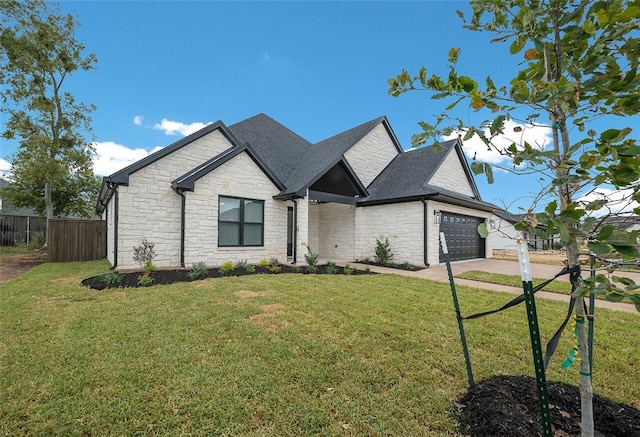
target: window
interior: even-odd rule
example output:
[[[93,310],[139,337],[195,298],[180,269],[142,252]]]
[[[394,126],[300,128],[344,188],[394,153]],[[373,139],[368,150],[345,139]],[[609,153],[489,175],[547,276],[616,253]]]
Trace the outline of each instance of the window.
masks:
[[[263,246],[264,242],[264,201],[219,196],[219,219],[218,246],[223,247],[246,246]]]

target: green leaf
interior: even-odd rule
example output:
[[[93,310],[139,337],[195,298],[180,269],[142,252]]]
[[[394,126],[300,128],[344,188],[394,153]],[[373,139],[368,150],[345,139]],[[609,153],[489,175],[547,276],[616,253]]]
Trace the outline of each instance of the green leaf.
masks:
[[[622,246],[629,247],[627,246],[635,247],[637,243],[635,235],[629,232],[620,231],[615,230],[611,234],[607,239],[602,242],[616,246]]]
[[[602,255],[607,254],[611,252],[611,249],[609,245],[601,243],[589,242],[587,246],[588,246],[589,250],[595,254],[600,255]]]
[[[634,246],[622,246],[612,245],[615,250],[619,253],[625,256],[632,258],[636,258],[640,257],[640,253],[636,247]]]
[[[479,235],[483,238],[487,238],[489,235],[489,233],[485,222],[482,222],[478,225],[477,230]]]
[[[494,119],[491,125],[490,130],[491,135],[494,136],[499,134],[502,132],[504,123],[506,117],[505,115],[501,115]]]
[[[512,55],[517,53],[521,51],[522,50],[524,46],[525,38],[516,37],[510,46],[510,52]]]
[[[545,210],[549,215],[553,215],[555,212],[557,208],[557,201],[553,200],[555,201],[550,202],[545,209]]]

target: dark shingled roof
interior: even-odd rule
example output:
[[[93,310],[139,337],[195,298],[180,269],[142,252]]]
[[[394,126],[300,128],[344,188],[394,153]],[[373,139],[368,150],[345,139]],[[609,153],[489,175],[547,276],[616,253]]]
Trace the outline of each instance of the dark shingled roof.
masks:
[[[229,130],[243,143],[249,143],[256,153],[280,181],[286,181],[307,151],[311,147],[311,143],[268,116],[262,113],[230,126]]]
[[[385,116],[367,122],[341,133],[313,145],[302,158],[293,173],[287,178],[285,183],[287,187],[286,191],[280,194],[283,196],[290,194],[300,193],[310,186],[342,159],[344,154],[355,144],[380,123],[386,120]]]

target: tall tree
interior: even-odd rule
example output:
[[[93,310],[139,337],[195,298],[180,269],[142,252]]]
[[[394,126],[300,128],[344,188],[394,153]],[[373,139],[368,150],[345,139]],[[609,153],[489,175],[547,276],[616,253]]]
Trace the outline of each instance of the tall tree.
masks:
[[[587,241],[589,250],[600,255],[616,252],[626,256],[638,257],[636,232],[620,232],[604,222],[597,212],[606,206],[606,199],[584,200],[588,193],[601,186],[608,186],[626,193],[629,201],[640,202],[640,148],[632,136],[630,127],[597,129],[608,116],[634,116],[640,112],[640,76],[638,72],[640,41],[640,3],[636,0],[471,0],[473,14],[469,22],[459,10],[466,29],[496,34],[492,42],[506,43],[518,69],[512,80],[503,86],[496,85],[490,76],[481,83],[457,71],[460,49],[452,48],[449,53],[449,72],[447,76],[429,75],[424,67],[414,76],[405,71],[389,81],[391,95],[396,96],[409,91],[424,90],[431,92],[431,97],[452,99],[445,113],[437,117],[435,123],[420,122],[423,131],[412,138],[416,146],[430,139],[457,132],[467,140],[477,134],[487,147],[511,158],[515,168],[537,169],[549,179],[539,195],[551,193],[557,198],[548,203],[543,212],[535,212],[534,205],[518,228],[538,234],[559,234],[566,247],[569,267],[579,266],[580,241]],[[584,320],[582,297],[591,292],[603,294],[610,300],[630,299],[640,312],[640,296],[634,283],[626,278],[613,283],[603,274],[593,279],[577,280],[573,296],[579,299],[575,306],[576,318]],[[506,148],[497,146],[496,138],[506,134],[507,122],[519,116],[531,126],[544,125],[552,130],[552,147],[548,149],[531,144],[514,142]],[[586,324],[578,322],[583,435],[593,435],[592,390]],[[490,113],[489,118],[476,126],[448,114],[462,102],[467,102],[472,111]],[[473,160],[472,168],[476,174],[485,173],[491,183],[493,178],[490,164]],[[546,224],[546,233],[540,230],[537,224]]]
[[[85,179],[92,171],[92,146],[83,136],[90,132],[90,112],[96,107],[77,102],[72,94],[64,91],[65,82],[75,71],[94,69],[97,61],[94,54],[83,55],[84,45],[75,39],[75,30],[79,24],[73,16],[61,14],[57,6],[42,0],[0,0],[1,27],[0,32],[0,77],[2,105],[1,111],[8,115],[3,138],[19,140],[19,150],[12,159],[12,174],[25,186],[33,187],[36,193],[42,192],[42,198],[35,196],[30,206],[37,208],[37,203],[43,201],[47,219],[54,217],[57,209],[53,194],[56,184],[66,183],[75,179]]]

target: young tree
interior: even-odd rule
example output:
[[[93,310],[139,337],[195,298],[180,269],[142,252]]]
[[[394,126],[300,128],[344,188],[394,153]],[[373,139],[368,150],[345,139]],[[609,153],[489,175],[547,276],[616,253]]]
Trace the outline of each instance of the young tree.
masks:
[[[84,46],[75,39],[74,32],[79,23],[70,15],[61,15],[54,5],[43,0],[0,0],[0,44],[0,76],[2,104],[1,111],[8,115],[3,138],[19,140],[19,150],[12,159],[13,178],[43,194],[34,197],[32,206],[37,208],[37,202],[43,201],[47,219],[54,217],[57,210],[53,193],[56,189],[55,185],[83,178],[92,171],[91,156],[94,148],[84,138],[84,134],[90,132],[90,113],[95,106],[76,102],[72,94],[62,90],[66,79],[77,70],[89,70],[95,68],[96,59],[93,54],[83,55]]]
[[[477,135],[487,147],[513,159],[514,171],[538,169],[549,184],[542,189],[538,199],[549,193],[557,197],[540,212],[528,211],[527,218],[517,227],[544,237],[558,233],[566,246],[569,267],[579,266],[580,241],[587,241],[589,250],[600,255],[616,252],[626,256],[638,257],[636,232],[621,232],[604,223],[599,213],[606,205],[607,199],[586,196],[599,187],[608,186],[626,194],[629,202],[640,202],[640,147],[631,136],[631,127],[597,130],[604,118],[612,116],[625,117],[640,113],[640,76],[638,72],[640,41],[640,3],[636,0],[485,0],[470,2],[474,14],[467,23],[462,12],[458,12],[468,30],[495,33],[493,42],[509,43],[509,50],[519,69],[510,83],[500,87],[489,77],[481,83],[456,71],[460,49],[451,49],[449,53],[449,74],[445,77],[429,75],[424,67],[414,76],[405,71],[389,81],[391,95],[396,96],[409,91],[424,90],[431,92],[431,97],[453,99],[445,111],[451,111],[463,101],[475,112],[488,111],[490,118],[476,127],[446,113],[436,117],[435,123],[420,122],[423,131],[412,138],[413,146],[456,132],[467,140]],[[579,280],[573,295],[581,301],[575,304],[576,318],[585,318],[582,298],[591,292],[603,294],[610,300],[630,299],[640,312],[640,296],[633,281],[620,278],[616,284],[602,274],[593,279]],[[506,135],[507,122],[518,117],[522,112],[529,126],[544,125],[552,130],[552,147],[548,149],[534,144],[514,142],[506,148],[496,145],[496,138]],[[586,325],[581,323],[579,329],[580,381],[583,435],[593,435],[592,393]],[[471,167],[476,174],[485,173],[491,183],[493,179],[491,165],[474,160]],[[546,225],[546,232],[536,228],[537,223]]]

